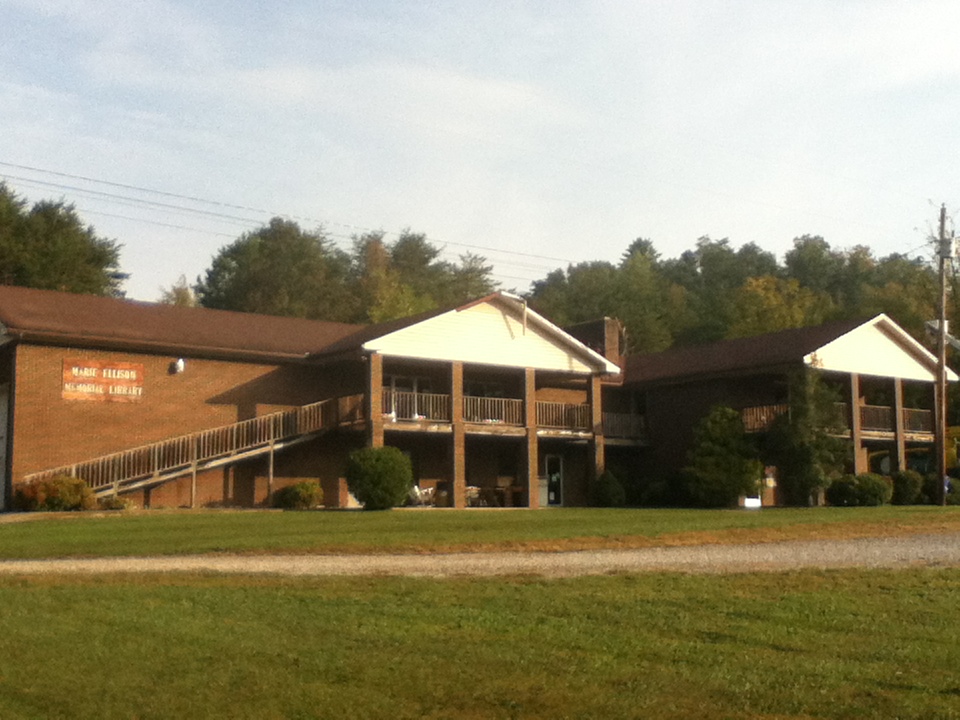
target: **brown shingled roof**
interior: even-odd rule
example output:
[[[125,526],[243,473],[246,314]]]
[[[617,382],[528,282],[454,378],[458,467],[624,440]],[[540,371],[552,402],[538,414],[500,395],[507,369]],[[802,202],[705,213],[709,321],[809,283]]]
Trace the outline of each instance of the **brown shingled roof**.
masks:
[[[672,348],[660,353],[628,356],[624,370],[624,384],[667,383],[689,378],[801,363],[804,356],[863,324],[862,320],[847,320],[811,327],[793,329],[751,337],[728,340],[702,345]]]
[[[80,347],[102,347],[223,357],[256,357],[276,360],[302,358],[309,354],[318,352],[363,328],[357,325],[197,308],[191,308],[0,285],[0,321],[5,326],[7,335],[34,342],[65,343]]]

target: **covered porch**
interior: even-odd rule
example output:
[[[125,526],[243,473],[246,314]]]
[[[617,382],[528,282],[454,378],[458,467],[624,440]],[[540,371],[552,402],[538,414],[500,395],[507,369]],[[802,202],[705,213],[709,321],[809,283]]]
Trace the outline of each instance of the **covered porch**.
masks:
[[[538,507],[562,502],[561,497],[583,504],[588,499],[587,487],[604,468],[605,428],[610,427],[618,434],[631,433],[642,427],[641,420],[616,414],[605,417],[601,406],[600,375],[528,368],[508,368],[460,362],[431,362],[401,358],[385,358],[375,353],[369,357],[369,380],[367,430],[371,446],[395,445],[411,456],[418,488],[413,498],[423,504],[453,507]],[[569,492],[540,492],[551,474],[547,455],[587,458],[568,463]],[[557,452],[544,453],[544,443]]]

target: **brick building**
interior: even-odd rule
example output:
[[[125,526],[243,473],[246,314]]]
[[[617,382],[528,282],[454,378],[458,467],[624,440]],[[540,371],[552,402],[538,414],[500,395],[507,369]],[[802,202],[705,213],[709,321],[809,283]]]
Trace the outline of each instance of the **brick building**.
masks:
[[[936,357],[889,318],[881,314],[868,321],[843,321],[696,346],[672,348],[660,353],[626,357],[618,401],[632,396],[636,412],[645,419],[644,442],[626,458],[634,472],[670,475],[686,464],[696,423],[716,404],[739,410],[748,433],[764,434],[776,418],[790,411],[791,375],[808,369],[818,370],[823,382],[834,389],[844,437],[849,444],[850,471],[857,473],[872,471],[887,474],[909,466],[911,459],[926,460],[919,468],[934,471],[937,464],[933,460]],[[768,492],[764,504],[775,504],[776,492]],[[768,486],[774,486],[775,469],[769,468]],[[948,369],[948,380],[957,381],[957,376]]]
[[[528,308],[522,299],[500,292],[460,307],[376,325],[364,326],[179,307],[0,286],[0,460],[2,509],[9,507],[17,485],[62,472],[82,477],[102,495],[118,493],[144,506],[265,505],[274,489],[305,479],[320,479],[327,506],[344,506],[349,502],[343,475],[349,452],[364,446],[395,445],[410,456],[420,494],[432,503],[457,507],[587,505],[593,480],[608,464],[627,474],[669,473],[683,466],[695,423],[716,403],[740,410],[748,431],[761,433],[788,408],[789,373],[815,367],[839,392],[851,447],[851,470],[895,470],[932,446],[935,358],[886,316],[638,356],[622,357],[622,332],[618,322],[604,319],[562,330]]]
[[[85,478],[101,494],[119,493],[147,506],[262,505],[279,486],[308,478],[320,479],[328,506],[348,502],[343,473],[348,452],[365,445],[394,445],[410,455],[419,487],[442,504],[455,506],[585,504],[592,479],[603,469],[608,441],[604,427],[631,428],[630,419],[603,415],[601,381],[620,372],[617,365],[526,307],[521,299],[500,292],[455,309],[372,326],[362,326],[170,306],[0,286],[0,428],[4,428],[2,501],[7,508],[17,485],[62,471]]]

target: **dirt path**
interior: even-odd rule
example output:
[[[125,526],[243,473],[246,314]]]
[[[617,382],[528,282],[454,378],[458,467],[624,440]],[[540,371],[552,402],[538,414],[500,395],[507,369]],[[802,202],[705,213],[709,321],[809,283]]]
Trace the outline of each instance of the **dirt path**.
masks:
[[[299,555],[275,556],[223,555],[1,561],[1,574],[63,574],[192,572],[316,576],[368,575],[441,577],[462,576],[532,575],[552,577],[659,571],[704,573],[771,572],[808,568],[875,567],[889,568],[927,566],[960,567],[960,532],[899,537],[840,540],[795,541],[742,545],[715,545],[549,553],[512,552],[417,555]]]

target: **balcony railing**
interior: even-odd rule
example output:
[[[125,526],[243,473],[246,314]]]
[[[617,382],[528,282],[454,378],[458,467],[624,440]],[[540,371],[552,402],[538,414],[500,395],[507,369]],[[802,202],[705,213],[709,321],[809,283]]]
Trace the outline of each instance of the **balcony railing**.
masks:
[[[741,412],[742,423],[746,432],[763,432],[769,429],[775,419],[789,411],[789,405],[785,404],[776,404],[744,408]]]
[[[934,418],[933,411],[920,409],[904,408],[903,413],[905,431],[911,432],[934,433]]]
[[[464,396],[463,401],[465,422],[501,424],[520,426],[524,425],[524,418],[523,399],[484,397]]]
[[[629,413],[619,413],[605,412],[603,415],[603,429],[605,437],[616,438],[625,438],[634,439],[643,437],[645,434],[645,418],[641,415]]]
[[[863,405],[859,407],[861,431],[895,433],[895,409],[889,406]],[[788,410],[787,404],[746,408],[741,412],[746,432],[761,432],[768,429],[773,419]],[[910,433],[933,433],[933,414],[930,410],[911,408],[903,408],[903,423],[904,431]],[[837,430],[850,431],[850,407],[848,403],[834,403],[834,416],[831,423]]]
[[[860,407],[861,429],[867,431],[892,431],[895,429],[893,408],[886,406],[864,405]]]
[[[576,404],[539,401],[536,404],[537,422],[538,426],[546,428],[574,430],[581,430],[586,431],[590,429],[590,404]]]
[[[450,411],[450,396],[446,394],[423,393],[406,391],[398,391],[384,388],[382,395],[382,412],[398,420],[411,420],[418,421],[422,420],[438,422],[449,422],[451,418]]]
[[[397,421],[414,421],[451,422],[450,408],[451,396],[447,394],[424,393],[392,390],[385,387],[382,392],[382,412]],[[515,426],[524,426],[524,404],[522,400],[507,398],[486,398],[466,396],[462,399],[464,403],[464,418],[465,422],[500,424]],[[537,401],[536,406],[537,426],[550,429],[590,431],[590,404],[565,403]],[[642,420],[636,415],[633,420],[625,420],[619,432],[637,433],[642,430]],[[640,434],[628,434],[621,437],[636,437]]]

